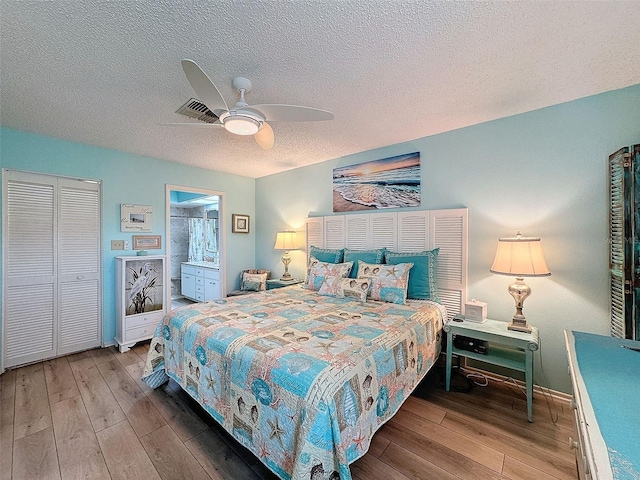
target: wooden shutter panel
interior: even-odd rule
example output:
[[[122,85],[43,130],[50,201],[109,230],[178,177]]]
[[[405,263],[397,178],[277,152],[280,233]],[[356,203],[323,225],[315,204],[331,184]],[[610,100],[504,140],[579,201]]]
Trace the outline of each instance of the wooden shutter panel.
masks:
[[[397,228],[398,218],[397,213],[384,213],[371,214],[371,232],[370,236],[371,242],[370,248],[377,249],[383,247],[393,251],[397,250],[398,226]]]
[[[366,250],[370,248],[368,242],[370,226],[369,219],[371,215],[361,214],[351,215],[345,216],[345,248],[353,250]]]
[[[431,235],[429,249],[439,247],[437,276],[438,286],[438,294],[442,302],[447,308],[449,318],[458,313],[463,312],[463,305],[466,300],[466,296],[468,252],[468,209],[432,210],[430,217],[431,226],[430,231]]]
[[[323,217],[315,217],[311,218],[306,218],[306,241],[307,261],[309,254],[310,250],[309,246],[315,246],[319,248],[323,248],[324,244],[323,239],[324,238],[323,233],[324,220]]]
[[[336,216],[334,217],[324,217],[324,248],[331,249],[339,249],[344,248],[345,234],[344,229],[344,216]]]
[[[627,329],[625,325],[625,245],[626,231],[628,227],[625,223],[625,184],[625,179],[628,175],[625,171],[625,158],[628,154],[628,149],[624,148],[609,156],[609,219],[610,253],[609,261],[610,265],[611,316],[611,335],[620,338],[625,338],[625,333]]]
[[[427,250],[429,245],[429,211],[416,211],[414,212],[398,212],[398,235],[397,248],[399,252],[415,252]]]

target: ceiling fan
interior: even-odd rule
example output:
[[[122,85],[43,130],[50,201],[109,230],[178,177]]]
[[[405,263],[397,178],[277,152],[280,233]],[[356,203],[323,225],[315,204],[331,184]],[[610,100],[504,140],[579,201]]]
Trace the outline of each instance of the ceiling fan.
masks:
[[[271,149],[274,145],[274,133],[267,121],[280,121],[299,122],[332,120],[334,116],[331,112],[310,107],[278,104],[265,104],[249,106],[245,100],[245,94],[251,91],[252,87],[251,81],[243,77],[233,78],[232,85],[239,93],[239,98],[234,107],[229,108],[218,89],[200,67],[193,60],[183,59],[181,64],[188,81],[204,105],[218,117],[218,121],[204,125],[222,126],[229,132],[239,135],[253,135],[259,146],[266,150]],[[197,123],[181,123],[176,125],[205,126]]]

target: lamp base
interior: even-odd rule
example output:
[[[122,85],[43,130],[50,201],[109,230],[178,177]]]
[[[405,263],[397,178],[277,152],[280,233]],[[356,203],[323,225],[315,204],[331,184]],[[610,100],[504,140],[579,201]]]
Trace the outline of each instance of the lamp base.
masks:
[[[285,270],[280,280],[284,281],[288,281],[292,279],[291,275],[288,271],[288,267],[291,261],[288,251],[285,251],[284,255],[282,256],[281,260],[284,264]]]
[[[509,331],[510,330],[517,331],[527,333],[531,333],[532,330],[530,325],[528,325],[525,319],[513,318],[511,322],[510,321],[507,327]]]
[[[527,323],[525,317],[522,312],[524,300],[531,294],[531,289],[526,285],[521,277],[516,277],[516,282],[510,285],[508,289],[509,292],[515,300],[516,312],[507,328],[510,330],[518,331],[527,333],[531,333],[531,327]]]

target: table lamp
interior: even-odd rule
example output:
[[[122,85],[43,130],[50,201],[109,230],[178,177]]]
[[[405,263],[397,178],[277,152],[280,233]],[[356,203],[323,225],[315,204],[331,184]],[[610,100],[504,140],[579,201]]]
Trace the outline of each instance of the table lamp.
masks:
[[[287,281],[292,279],[292,278],[288,271],[288,267],[291,261],[288,251],[296,248],[295,242],[296,240],[296,232],[292,231],[281,231],[277,233],[274,249],[279,250],[285,250],[285,252],[281,259],[284,265],[285,269],[284,273],[280,280]]]
[[[523,277],[551,276],[545,261],[541,246],[540,238],[524,237],[518,232],[516,237],[499,238],[496,254],[490,272],[498,274],[516,276],[516,281],[509,286],[508,290],[515,300],[516,312],[512,320],[508,325],[508,329],[523,332],[531,332],[531,328],[527,323],[522,311],[524,301],[531,293],[531,288],[524,283]]]

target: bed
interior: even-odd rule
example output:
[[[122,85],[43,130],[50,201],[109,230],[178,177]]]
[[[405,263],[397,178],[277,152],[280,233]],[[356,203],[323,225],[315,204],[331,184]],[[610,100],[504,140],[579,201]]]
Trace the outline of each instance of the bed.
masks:
[[[343,295],[313,287],[313,269],[305,285],[298,285],[179,308],[166,316],[156,329],[146,362],[143,379],[154,388],[172,378],[240,443],[254,453],[270,470],[283,479],[351,479],[349,465],[367,452],[374,433],[393,416],[434,364],[440,352],[442,324],[460,309],[444,305],[452,299],[444,288],[445,301],[418,300],[382,301]],[[450,253],[445,251],[442,262],[438,264],[438,277],[443,270],[449,278]],[[309,228],[307,234],[308,241],[320,242]],[[466,208],[464,212],[464,232],[466,236]],[[425,241],[435,237],[428,233]]]

